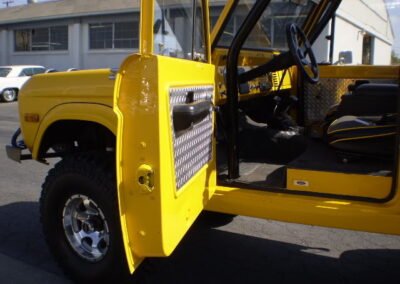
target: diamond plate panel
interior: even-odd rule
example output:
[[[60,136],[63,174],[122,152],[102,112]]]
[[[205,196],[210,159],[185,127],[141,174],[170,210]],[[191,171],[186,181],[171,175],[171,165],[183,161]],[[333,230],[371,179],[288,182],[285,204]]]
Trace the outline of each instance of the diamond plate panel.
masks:
[[[306,83],[304,88],[305,92],[304,96],[305,104],[305,115],[306,125],[312,124],[314,122],[323,121],[328,111],[331,106],[340,102],[341,96],[348,92],[347,88],[349,84],[353,84],[354,80],[348,79],[343,79],[321,78],[318,84],[312,84]]]
[[[198,87],[176,88],[170,89],[171,128],[172,130],[174,142],[174,157],[176,181],[176,189],[178,190],[184,186],[199,170],[211,160],[212,154],[212,114],[211,109],[209,115],[200,122],[195,125],[188,131],[180,136],[176,136],[173,125],[173,114],[172,110],[175,105],[187,103],[189,99],[194,102],[202,100],[212,101],[214,89],[213,86],[200,86]]]
[[[348,85],[353,84],[356,80],[352,79],[334,78],[321,78],[317,84],[313,84],[305,83],[304,87],[305,95],[304,93],[305,107],[305,121],[306,125],[310,125],[314,123],[323,121],[327,113],[331,106],[340,102],[342,95],[348,93]],[[377,79],[371,79],[365,78],[372,83],[397,83],[393,80]]]

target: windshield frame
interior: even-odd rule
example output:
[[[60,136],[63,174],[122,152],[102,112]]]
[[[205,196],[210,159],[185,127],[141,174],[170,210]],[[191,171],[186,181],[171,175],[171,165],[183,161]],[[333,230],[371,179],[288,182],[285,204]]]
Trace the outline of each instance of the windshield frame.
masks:
[[[209,22],[205,19],[209,19],[208,0],[156,0],[152,0],[153,17],[151,47],[151,54],[192,61],[210,63],[211,61],[211,54],[209,32]],[[191,32],[186,32],[177,33],[176,30],[178,25],[181,27],[185,27]],[[175,23],[174,21],[180,17],[186,21],[185,25]],[[175,5],[167,5],[169,1]],[[175,12],[178,16],[171,16]],[[190,33],[190,37],[183,36]]]
[[[214,27],[212,27],[212,42],[211,49],[214,50],[215,48],[224,49],[229,49],[231,46],[221,45],[219,44],[222,36],[232,18],[237,10],[241,0],[227,0],[226,4],[221,14]],[[308,31],[313,29],[316,24],[312,19],[316,17],[316,12],[324,1],[316,1],[310,0],[311,3],[312,1],[315,5],[311,8],[302,24],[302,27],[305,31],[308,35]],[[262,48],[252,47],[246,46],[244,43],[242,50],[254,51],[267,52],[282,52],[287,51],[287,49],[270,47]],[[243,21],[239,27],[238,25],[236,32],[233,37],[234,38],[237,34],[240,28],[243,24]],[[249,7],[249,12],[254,5],[258,1],[256,0],[253,5]],[[270,6],[272,2],[271,0],[268,6]],[[312,22],[311,27],[309,22]]]

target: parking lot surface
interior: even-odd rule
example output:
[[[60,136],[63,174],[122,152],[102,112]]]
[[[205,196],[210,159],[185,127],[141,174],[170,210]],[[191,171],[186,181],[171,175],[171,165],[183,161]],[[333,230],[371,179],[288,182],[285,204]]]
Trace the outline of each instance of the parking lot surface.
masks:
[[[239,216],[235,217],[231,222],[223,222],[212,224],[207,216],[202,216],[189,232],[172,256],[166,259],[151,259],[146,262],[137,279],[132,279],[132,282],[161,283],[400,283],[400,237],[284,223]],[[30,160],[19,164],[7,159],[4,148],[18,125],[17,103],[0,104],[0,283],[70,283],[54,262],[44,242],[39,221],[38,202],[41,184],[53,162],[48,166]]]

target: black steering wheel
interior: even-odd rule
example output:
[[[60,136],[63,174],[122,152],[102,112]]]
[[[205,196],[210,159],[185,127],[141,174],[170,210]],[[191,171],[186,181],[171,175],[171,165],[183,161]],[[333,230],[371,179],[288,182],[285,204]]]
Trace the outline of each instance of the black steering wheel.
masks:
[[[298,67],[306,80],[311,83],[316,84],[319,80],[319,73],[318,64],[316,60],[315,56],[310,43],[306,36],[300,27],[296,23],[291,23],[286,26],[287,39],[290,52],[295,63]],[[301,45],[299,42],[300,39]],[[309,57],[309,61],[307,57]]]

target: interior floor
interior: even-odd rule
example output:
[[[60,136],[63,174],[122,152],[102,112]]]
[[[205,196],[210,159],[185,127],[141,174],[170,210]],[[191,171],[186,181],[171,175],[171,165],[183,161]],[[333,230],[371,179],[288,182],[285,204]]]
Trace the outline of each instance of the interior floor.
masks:
[[[253,184],[259,186],[264,186],[270,188],[285,188],[286,184],[286,166],[284,165],[263,163],[257,162],[253,162],[241,161],[239,165],[240,177],[234,181],[236,182],[248,184]],[[220,173],[221,177],[227,175],[229,171],[225,170]]]
[[[306,151],[297,158],[286,165],[291,168],[310,170],[317,170],[321,171],[345,173],[361,174],[377,176],[390,176],[393,165],[391,160],[387,159],[368,157],[364,157],[348,156],[350,157],[348,162],[343,162],[341,156],[333,149],[323,141],[309,138],[308,141],[308,145]]]
[[[355,158],[346,163],[341,160],[336,152],[328,145],[323,141],[310,138],[305,138],[307,147],[304,152],[299,156],[288,162],[275,159],[270,159],[267,157],[261,158],[260,155],[253,155],[254,158],[241,158],[239,165],[240,177],[234,180],[235,182],[267,188],[275,188],[286,189],[286,172],[287,168],[307,170],[313,170],[329,172],[360,174],[374,176],[391,176],[392,172],[393,162],[389,160],[370,158]],[[220,180],[225,180],[228,173],[226,159],[226,152],[223,146],[219,145],[218,166]],[[250,151],[258,151],[254,146]]]

